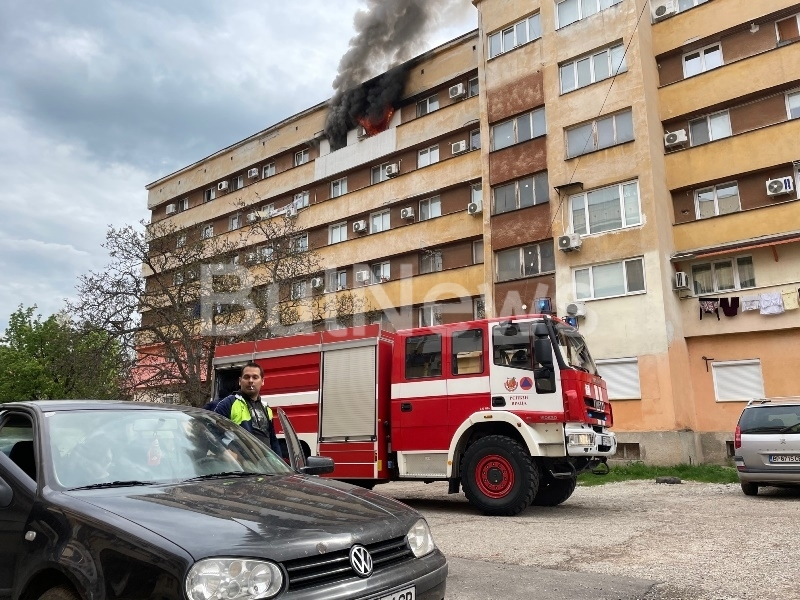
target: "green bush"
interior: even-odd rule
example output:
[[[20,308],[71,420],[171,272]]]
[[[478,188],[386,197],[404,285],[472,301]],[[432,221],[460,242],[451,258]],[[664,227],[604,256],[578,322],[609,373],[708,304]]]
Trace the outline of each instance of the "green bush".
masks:
[[[653,466],[638,462],[632,462],[627,464],[611,466],[608,475],[595,475],[590,472],[582,473],[578,478],[579,485],[600,485],[614,482],[634,480],[655,480],[656,477],[669,476],[677,477],[681,479],[709,483],[739,483],[735,468],[715,465],[694,465],[682,464],[674,466]]]

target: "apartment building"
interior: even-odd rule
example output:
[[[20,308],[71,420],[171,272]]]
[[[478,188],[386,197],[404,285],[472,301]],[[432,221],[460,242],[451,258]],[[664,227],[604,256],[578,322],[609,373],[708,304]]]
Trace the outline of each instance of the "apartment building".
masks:
[[[791,350],[800,342],[800,310],[796,310],[800,282],[800,211],[797,206],[800,156],[793,143],[800,121],[800,3],[775,0],[474,0],[480,28],[408,62],[404,91],[380,132],[353,127],[344,146],[334,151],[324,133],[328,106],[315,106],[147,186],[153,222],[169,219],[179,227],[203,236],[229,235],[245,225],[250,210],[294,213],[305,244],[320,255],[325,271],[291,285],[293,298],[358,293],[397,328],[546,310],[576,318],[609,385],[623,458],[662,462],[722,462],[730,451],[736,419],[746,398],[800,394],[791,375],[800,365]],[[247,263],[259,259],[258,248],[241,248]],[[338,327],[329,320],[313,327]]]

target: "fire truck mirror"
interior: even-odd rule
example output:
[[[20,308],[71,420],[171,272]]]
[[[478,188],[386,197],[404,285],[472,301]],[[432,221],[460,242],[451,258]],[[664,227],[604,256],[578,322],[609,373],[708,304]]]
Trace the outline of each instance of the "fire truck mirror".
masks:
[[[542,322],[536,324],[534,331],[534,336],[537,338],[549,338],[549,334],[548,329],[546,324]]]
[[[550,343],[549,337],[547,338],[538,338],[534,340],[534,354],[537,363],[552,370],[553,364],[553,358],[552,347]]]

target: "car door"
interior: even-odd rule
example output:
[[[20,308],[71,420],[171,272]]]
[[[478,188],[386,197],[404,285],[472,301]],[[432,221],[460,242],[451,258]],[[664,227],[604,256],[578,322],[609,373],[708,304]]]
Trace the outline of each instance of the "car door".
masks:
[[[289,463],[292,468],[299,472],[306,467],[306,458],[298,437],[291,423],[282,408],[277,408],[276,411],[282,427],[287,446]]]

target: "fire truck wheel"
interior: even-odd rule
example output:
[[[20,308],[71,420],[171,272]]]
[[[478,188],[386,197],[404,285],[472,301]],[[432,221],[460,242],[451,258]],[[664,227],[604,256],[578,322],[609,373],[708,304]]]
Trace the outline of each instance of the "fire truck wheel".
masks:
[[[505,436],[491,435],[482,438],[469,446],[463,457],[462,468],[462,485],[466,496],[471,504],[486,514],[494,516],[510,516],[518,514],[530,505],[536,493],[539,482],[539,472],[536,464],[522,446],[514,440]]]
[[[577,484],[577,475],[567,479],[555,479],[549,473],[545,473],[541,479],[539,487],[532,503],[537,506],[556,506],[566,501],[573,493]]]

